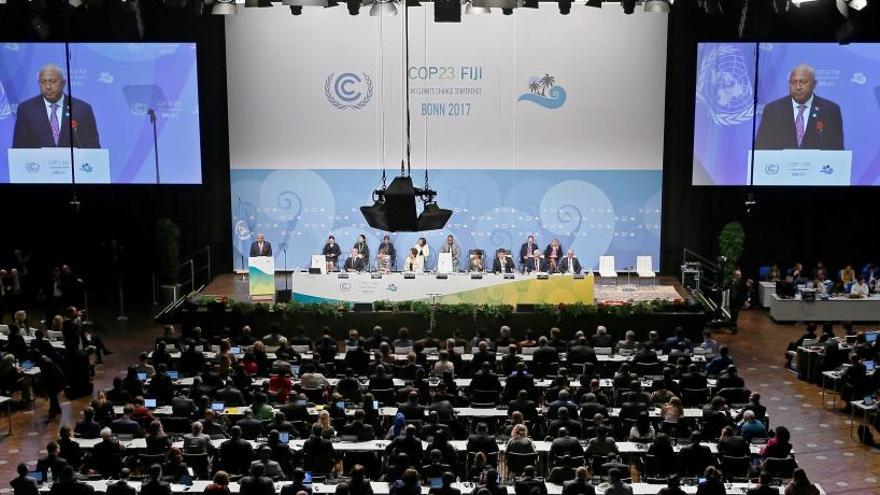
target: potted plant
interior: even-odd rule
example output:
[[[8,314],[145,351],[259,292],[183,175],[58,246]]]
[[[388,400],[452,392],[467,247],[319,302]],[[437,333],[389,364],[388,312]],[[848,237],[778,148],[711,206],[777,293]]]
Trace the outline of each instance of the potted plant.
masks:
[[[742,225],[738,222],[730,222],[724,226],[719,236],[719,266],[722,272],[722,279],[725,286],[732,280],[733,272],[738,265],[739,260],[744,250],[745,236],[745,231]]]
[[[157,220],[155,233],[156,251],[156,275],[160,289],[161,303],[166,305],[178,299],[181,289],[179,282],[180,260],[180,229],[173,221],[167,218]]]

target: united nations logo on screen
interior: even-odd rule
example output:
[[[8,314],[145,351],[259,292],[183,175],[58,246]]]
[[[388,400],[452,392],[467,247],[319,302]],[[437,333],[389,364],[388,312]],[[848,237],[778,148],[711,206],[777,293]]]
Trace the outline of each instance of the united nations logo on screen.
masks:
[[[775,164],[770,163],[772,164],[767,164],[765,167],[765,171],[767,175],[774,175],[778,174],[779,170],[779,165]]]
[[[365,73],[361,73],[346,72],[338,75],[335,73],[330,73],[325,80],[324,91],[326,97],[331,106],[339,110],[344,110],[348,109],[357,110],[364,108],[370,101],[373,95],[373,83],[369,76]]]
[[[30,173],[35,173],[39,172],[40,168],[40,167],[39,163],[35,162],[28,162],[26,165],[26,171]]]
[[[721,44],[713,48],[701,61],[697,77],[696,100],[706,106],[710,116],[715,124],[721,126],[728,126],[750,121],[754,113],[754,91],[746,60],[739,47],[729,44]]]

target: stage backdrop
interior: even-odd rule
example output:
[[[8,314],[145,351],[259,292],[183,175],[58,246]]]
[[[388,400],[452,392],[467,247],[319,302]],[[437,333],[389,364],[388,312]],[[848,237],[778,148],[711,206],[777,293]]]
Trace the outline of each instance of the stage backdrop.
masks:
[[[616,255],[618,267],[635,265],[636,255],[653,255],[655,270],[659,262],[667,16],[663,14],[620,15],[619,9],[593,9],[573,4],[570,16],[560,16],[556,8],[518,9],[514,15],[464,16],[461,24],[433,22],[433,3],[409,9],[410,57],[408,72],[402,64],[403,17],[349,16],[345,9],[306,9],[300,18],[276,9],[246,9],[226,20],[234,267],[241,268],[257,231],[273,243],[277,268],[303,268],[323,245],[328,234],[334,233],[345,254],[360,233],[366,234],[373,257],[384,232],[370,229],[357,208],[371,202],[371,191],[380,184],[381,168],[387,169],[389,180],[397,173],[405,148],[402,137],[404,72],[410,77],[413,178],[421,187],[426,165],[430,172],[430,186],[439,192],[438,204],[455,212],[444,231],[392,234],[402,265],[403,253],[422,235],[436,249],[448,233],[455,235],[464,249],[518,249],[528,234],[535,234],[542,247],[557,237],[564,248],[573,247],[585,267],[595,267],[600,254]]]

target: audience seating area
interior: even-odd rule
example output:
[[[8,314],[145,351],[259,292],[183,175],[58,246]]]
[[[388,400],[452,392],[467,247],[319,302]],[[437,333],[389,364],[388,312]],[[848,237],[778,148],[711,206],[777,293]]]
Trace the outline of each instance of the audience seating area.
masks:
[[[366,339],[353,330],[342,340],[326,333],[314,342],[303,335],[283,337],[277,327],[258,339],[249,327],[224,337],[204,335],[199,327],[182,337],[170,326],[151,349],[146,349],[110,389],[95,391],[94,398],[77,423],[64,425],[36,466],[21,466],[20,485],[31,477],[41,480],[40,490],[62,493],[74,484],[110,493],[119,479],[142,493],[188,492],[286,493],[410,493],[424,491],[451,495],[461,491],[494,495],[499,489],[518,495],[600,493],[738,493],[761,488],[781,494],[787,485],[809,486],[806,474],[798,468],[787,427],[772,425],[758,393],[752,393],[737,372],[735,358],[706,331],[701,342],[692,342],[680,332],[662,341],[656,333],[639,343],[632,332],[617,342],[603,328],[565,338],[557,328],[543,336],[516,341],[503,326],[494,338],[479,335],[470,340],[414,340],[404,327],[390,337],[378,326]],[[45,348],[39,339],[8,354],[16,365]],[[83,341],[69,340],[62,353],[82,352]],[[40,355],[39,365],[52,367],[52,357]]]

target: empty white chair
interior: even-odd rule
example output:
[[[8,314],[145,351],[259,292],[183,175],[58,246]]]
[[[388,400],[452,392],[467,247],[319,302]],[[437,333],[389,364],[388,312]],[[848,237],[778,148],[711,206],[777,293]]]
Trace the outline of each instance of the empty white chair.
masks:
[[[652,256],[637,256],[637,272],[640,283],[642,278],[652,279],[655,285],[656,283],[656,274],[652,268]]]
[[[599,274],[600,278],[614,278],[616,284],[618,275],[615,268],[615,256],[599,256]]]

